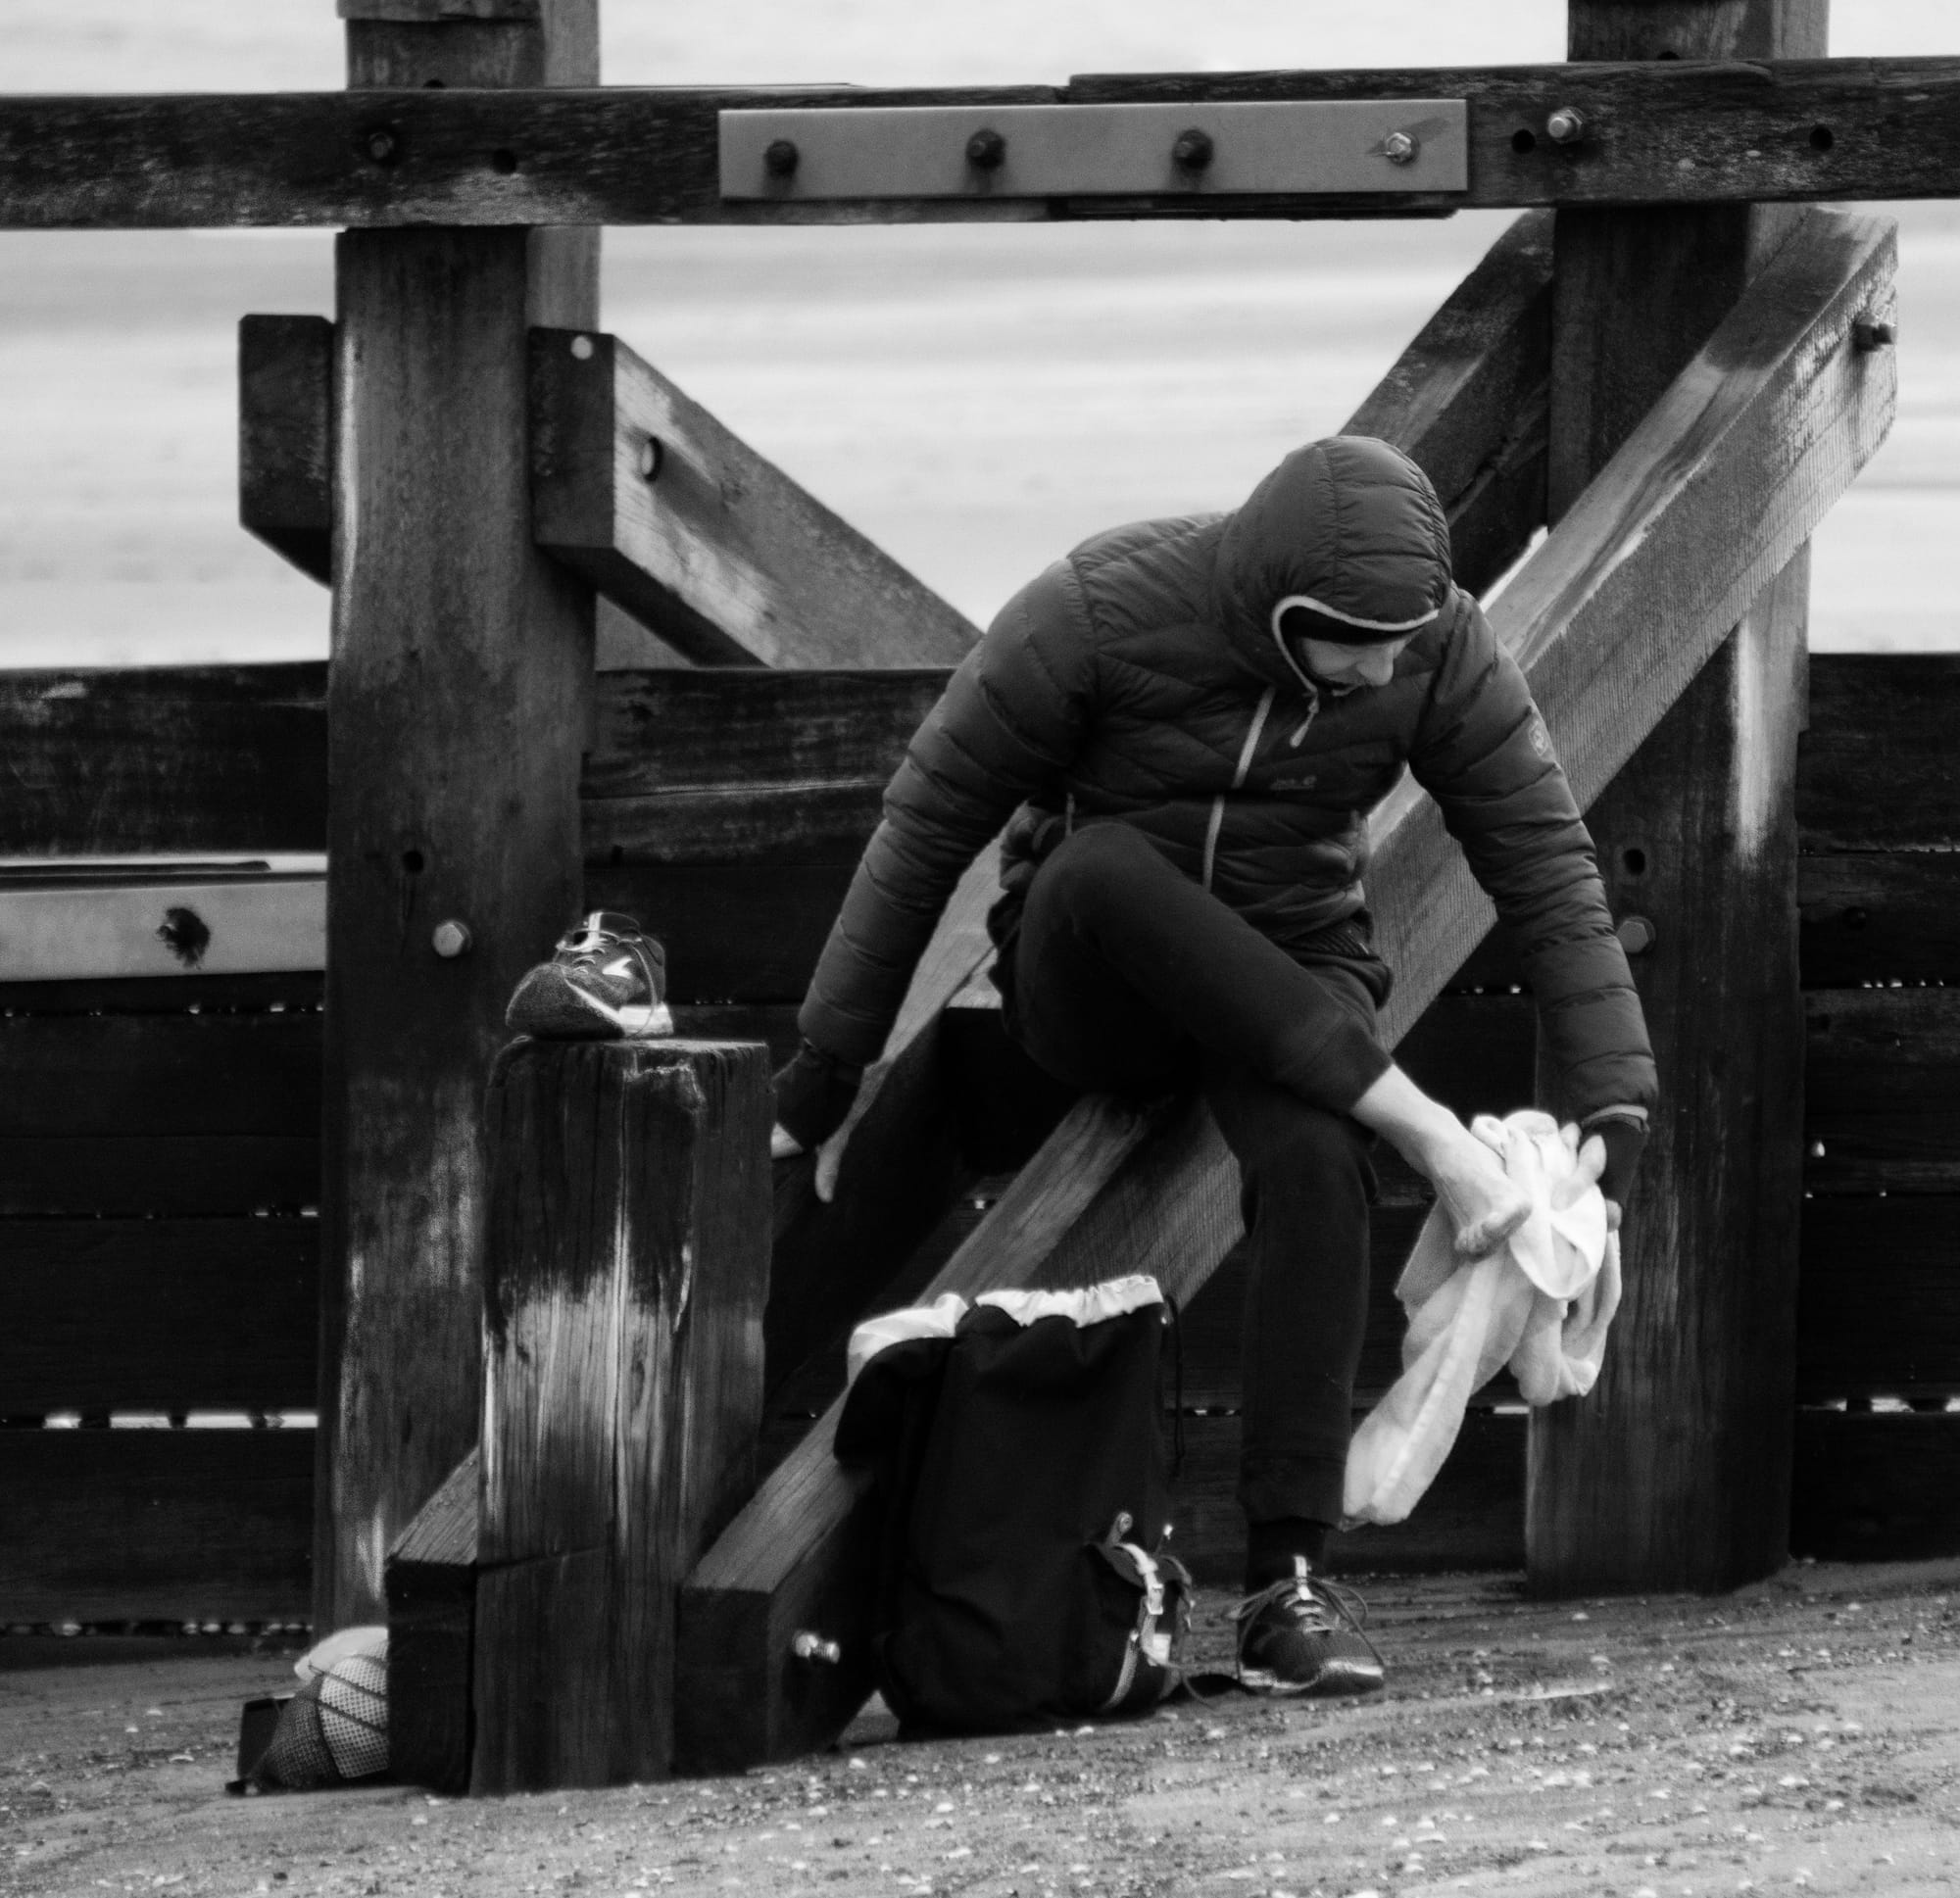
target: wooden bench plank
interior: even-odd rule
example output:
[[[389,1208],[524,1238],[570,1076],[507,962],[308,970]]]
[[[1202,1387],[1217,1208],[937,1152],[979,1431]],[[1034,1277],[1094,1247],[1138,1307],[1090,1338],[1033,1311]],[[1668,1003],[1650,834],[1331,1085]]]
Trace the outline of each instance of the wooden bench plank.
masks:
[[[1853,1197],[1817,1194],[1803,1202],[1797,1327],[1797,1383],[1799,1398],[1811,1402],[1841,1398],[1960,1393],[1960,1192]]]
[[[496,96],[462,89],[312,94],[13,97],[0,110],[0,225],[31,228],[264,225],[576,225],[691,222],[852,222],[1192,215],[1189,192],[1117,200],[942,200],[767,205],[720,198],[716,114],[723,108],[875,108],[906,105],[1198,102],[1264,99],[1461,98],[1469,103],[1469,189],[1399,196],[1388,215],[1464,208],[1944,197],[1960,192],[1960,63],[1947,58],[1578,65],[1085,76],[1059,87],[914,90],[512,89]],[[1384,215],[1380,199],[1299,194],[1204,204],[1209,216]],[[1588,136],[1575,150],[1544,135],[1547,115],[1562,105],[1582,114]],[[484,162],[500,149],[515,160],[508,169]],[[1822,127],[1828,137],[1791,136],[1791,127]]]
[[[1797,796],[1803,850],[1807,852],[1960,849],[1960,763],[1951,741],[1956,708],[1960,706],[1960,654],[1915,655],[1816,655],[1810,669],[1810,722],[1798,748]]]
[[[41,1218],[0,1224],[7,1264],[7,1323],[0,1327],[0,1402],[10,1414],[39,1415],[61,1410],[312,1409],[318,1386],[318,1222],[311,1219]]]
[[[240,524],[314,579],[328,584],[331,570],[331,491],[333,445],[333,325],[328,318],[310,316],[248,315],[240,319],[238,361],[239,410],[238,488]]]
[[[288,1430],[0,1430],[0,1623],[306,1620],[308,1605],[315,1432]]]

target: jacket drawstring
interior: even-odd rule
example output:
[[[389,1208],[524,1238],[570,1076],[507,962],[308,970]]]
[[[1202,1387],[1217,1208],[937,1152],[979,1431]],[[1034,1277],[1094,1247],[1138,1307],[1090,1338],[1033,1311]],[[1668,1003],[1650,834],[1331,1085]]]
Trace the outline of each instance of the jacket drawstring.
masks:
[[[1263,729],[1277,696],[1277,687],[1268,687],[1259,702],[1242,748],[1230,788],[1233,793],[1239,791],[1247,780]],[[1201,887],[1208,892],[1212,886],[1216,850],[1223,823],[1226,794],[1218,794],[1214,798],[1208,822],[1203,853]]]

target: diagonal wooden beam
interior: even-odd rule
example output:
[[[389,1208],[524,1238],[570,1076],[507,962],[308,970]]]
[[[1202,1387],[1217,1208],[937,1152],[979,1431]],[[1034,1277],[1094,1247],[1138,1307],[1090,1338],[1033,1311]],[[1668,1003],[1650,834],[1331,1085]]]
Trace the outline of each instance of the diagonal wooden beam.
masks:
[[[923,1131],[943,1124],[944,1078],[937,1063],[910,1052],[955,996],[979,979],[993,957],[985,917],[999,895],[998,852],[990,847],[965,875],[942,916],[879,1061],[868,1071],[845,1132],[842,1167],[831,1202],[818,1198],[808,1167],[786,1171],[778,1190],[777,1241],[769,1316],[770,1388],[778,1388],[861,1313],[901,1269],[957,1185],[958,1170],[916,1163]],[[1544,521],[1545,391],[1550,360],[1551,225],[1547,214],[1518,219],[1419,332],[1348,424],[1348,432],[1374,434],[1401,446],[1429,473],[1450,516],[1460,583],[1480,591],[1511,564]],[[939,1207],[926,1192],[907,1199],[908,1216],[898,1217],[891,1180],[922,1183],[928,1174],[939,1184]]]
[[[1892,354],[1858,349],[1853,323],[1891,313],[1896,242],[1888,220],[1815,211],[1496,603],[1493,625],[1525,670],[1583,805],[1597,796],[1873,454],[1889,427],[1896,398]],[[681,1741],[699,1768],[791,1756],[828,1737],[860,1701],[870,1682],[865,1595],[852,1582],[860,1551],[861,1487],[831,1456],[835,1407],[768,1481],[691,1577],[682,1598],[682,1703],[700,1708]],[[1151,1270],[1182,1299],[1201,1285],[1238,1232],[1235,1170],[1209,1118],[1197,1104],[1168,1105],[1152,1120],[1097,1097],[1080,1104],[928,1291],[1084,1283],[1114,1270]],[[1406,781],[1373,819],[1371,886],[1383,951],[1398,978],[1383,1026],[1392,1044],[1403,1035],[1489,927],[1494,915],[1430,800]],[[842,1644],[843,1660],[823,1669],[793,1657],[793,1634],[808,1625]]]
[[[817,502],[616,338],[603,333],[539,329],[531,337],[533,531],[537,542],[687,657],[700,663],[832,666],[956,663],[978,638],[977,628],[854,528]]]
[[[1608,64],[1081,76],[1062,86],[922,90],[669,88],[362,90],[358,94],[17,96],[0,100],[0,228],[743,223],[1423,215],[1468,208],[1896,199],[1960,195],[1960,59],[1895,58]],[[1467,108],[1467,188],[1358,196],[1294,191],[1237,198],[1152,187],[1133,197],[1007,197],[977,187],[907,199],[764,203],[721,196],[718,115],[724,110],[941,108],[958,112],[962,147],[973,121],[958,108],[1023,105],[1184,105],[1194,110],[1246,102],[1397,100],[1462,100]],[[1580,135],[1561,144],[1549,123],[1555,113],[1574,113]]]
[[[696,663],[816,667],[952,665],[979,636],[965,617],[744,442],[615,338],[602,332],[538,328],[531,331],[529,396],[532,538],[608,599]],[[248,316],[240,321],[240,522],[317,579],[328,579],[332,555],[332,323],[311,316]]]

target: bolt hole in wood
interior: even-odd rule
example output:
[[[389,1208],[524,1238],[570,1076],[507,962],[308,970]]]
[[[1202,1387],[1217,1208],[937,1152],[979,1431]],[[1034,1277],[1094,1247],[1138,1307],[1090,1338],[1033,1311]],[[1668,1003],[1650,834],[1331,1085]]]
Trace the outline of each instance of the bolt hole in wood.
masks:
[[[425,859],[423,853],[418,850],[412,848],[404,852],[401,858],[402,866],[405,872],[411,875],[419,875],[425,867]]]
[[[1629,847],[1622,852],[1621,860],[1623,870],[1628,876],[1635,877],[1642,875],[1646,868],[1646,855],[1644,850],[1639,847]]]
[[[517,155],[508,148],[496,148],[491,155],[491,164],[494,170],[503,175],[513,175],[518,169]]]
[[[1821,153],[1831,151],[1835,144],[1835,134],[1830,126],[1823,124],[1814,125],[1809,134],[1809,142],[1812,148]]]
[[[1521,155],[1527,155],[1535,150],[1538,142],[1536,134],[1529,127],[1521,127],[1513,132],[1510,143],[1513,151]]]

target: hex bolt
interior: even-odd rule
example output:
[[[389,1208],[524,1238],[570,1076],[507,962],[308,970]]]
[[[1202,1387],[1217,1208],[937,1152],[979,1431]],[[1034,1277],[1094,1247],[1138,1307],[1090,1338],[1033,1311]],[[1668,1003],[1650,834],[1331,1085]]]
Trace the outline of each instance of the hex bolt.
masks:
[[[638,470],[643,479],[650,483],[658,479],[663,466],[664,453],[662,444],[659,438],[651,435],[641,444],[638,455]]]
[[[1416,159],[1420,150],[1420,143],[1412,133],[1398,130],[1391,133],[1384,139],[1380,148],[1382,155],[1396,166],[1406,166]]]
[[[1895,326],[1891,322],[1875,318],[1857,318],[1852,324],[1851,335],[1854,348],[1861,353],[1870,353],[1891,346],[1896,340]]]
[[[1172,147],[1172,159],[1179,168],[1194,172],[1206,170],[1216,155],[1213,138],[1201,128],[1191,128],[1179,134]]]
[[[792,1654],[797,1660],[837,1666],[842,1660],[842,1650],[839,1642],[823,1636],[811,1630],[800,1630],[792,1636]]]
[[[800,161],[800,151],[792,140],[779,138],[770,142],[763,152],[764,169],[771,177],[786,179],[794,175]]]
[[[456,919],[447,919],[437,925],[432,933],[431,945],[436,954],[445,959],[455,959],[466,953],[471,946],[471,933],[465,923]]]
[[[581,334],[573,337],[569,345],[570,353],[575,360],[585,362],[593,359],[595,352],[595,344],[589,335]]]
[[[377,164],[386,165],[393,163],[398,154],[398,140],[393,130],[384,126],[371,129],[364,135],[364,148],[368,158]]]
[[[1626,916],[1616,926],[1615,933],[1625,952],[1630,956],[1644,954],[1652,949],[1657,941],[1657,927],[1647,918],[1638,914]]]
[[[1006,142],[1003,134],[988,126],[973,133],[966,144],[965,155],[969,165],[984,171],[996,170],[1004,164],[1006,153]]]
[[[1546,135],[1555,144],[1568,147],[1582,143],[1586,133],[1586,122],[1583,115],[1576,108],[1562,107],[1555,110],[1548,116],[1545,126]]]

